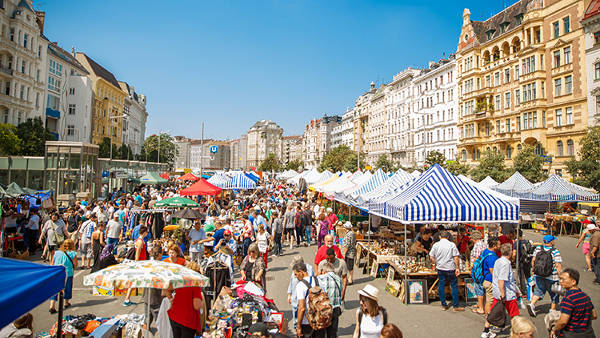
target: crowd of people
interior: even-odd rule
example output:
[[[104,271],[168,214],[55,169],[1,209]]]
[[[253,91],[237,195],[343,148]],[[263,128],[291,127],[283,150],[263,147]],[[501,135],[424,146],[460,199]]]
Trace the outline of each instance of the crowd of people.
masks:
[[[267,274],[270,256],[276,257],[301,246],[314,246],[316,250],[314,261],[308,263],[299,255],[293,258],[287,293],[288,302],[292,308],[292,326],[296,335],[306,337],[338,337],[339,316],[346,310],[345,300],[348,286],[354,283],[353,273],[357,251],[357,231],[351,222],[341,222],[333,209],[315,197],[276,180],[264,180],[264,189],[243,193],[228,193],[218,198],[199,198],[201,218],[193,220],[189,228],[181,227],[181,236],[162,231],[164,226],[172,223],[172,211],[161,210],[157,217],[155,204],[164,199],[177,196],[181,186],[139,186],[129,193],[115,191],[104,200],[78,201],[61,211],[27,208],[9,209],[3,216],[5,230],[23,233],[30,255],[41,249],[42,259],[50,264],[64,266],[67,273],[64,292],[65,308],[71,306],[74,270],[85,269],[92,273],[117,263],[122,259],[142,260],[153,259],[182,265],[195,264],[201,269],[209,262],[219,261],[229,269],[229,281],[233,285],[235,273],[239,273],[240,281],[257,283],[268,296]],[[438,274],[438,291],[443,311],[448,310],[445,292],[448,283],[452,294],[452,311],[465,311],[459,302],[458,279],[460,272],[460,259],[468,259],[478,272],[475,277],[477,302],[472,311],[487,317],[481,337],[495,337],[499,321],[496,309],[502,306],[511,318],[511,337],[532,337],[536,329],[532,323],[520,315],[520,309],[526,308],[531,317],[538,316],[537,302],[548,293],[554,310],[561,309],[554,328],[555,333],[569,338],[571,333],[593,334],[591,322],[597,316],[590,299],[578,286],[580,276],[578,271],[564,267],[560,252],[554,247],[556,236],[545,235],[543,245],[535,246],[514,229],[506,231],[489,225],[484,233],[459,227],[454,235],[440,227],[420,226],[410,251],[419,257],[428,257]],[[192,337],[203,329],[198,318],[206,300],[201,291],[193,288],[161,291],[151,290],[148,305],[151,318],[155,318],[163,298],[167,296],[172,302],[169,317],[174,337]],[[360,305],[356,311],[354,337],[403,337],[400,329],[388,320],[388,312],[380,305],[379,290],[368,283],[358,293]],[[600,283],[598,253],[600,235],[595,224],[588,224],[577,245],[582,244],[589,270],[596,272],[596,281]],[[531,301],[526,305],[520,305],[528,286],[533,286]],[[123,306],[133,306],[131,288],[127,293]],[[268,336],[261,326],[253,326],[257,335]],[[49,313],[56,313],[56,298],[50,301]],[[189,311],[199,314],[190,318]],[[564,292],[561,300],[559,284]],[[521,282],[517,285],[515,273]],[[344,228],[343,237],[338,231]]]

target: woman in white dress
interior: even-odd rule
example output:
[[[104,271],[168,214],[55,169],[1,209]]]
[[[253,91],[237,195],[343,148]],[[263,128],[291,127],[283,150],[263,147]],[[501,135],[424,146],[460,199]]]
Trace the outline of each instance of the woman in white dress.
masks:
[[[382,329],[387,322],[387,314],[386,310],[378,305],[378,298],[379,290],[375,287],[369,284],[367,284],[363,289],[358,291],[360,300],[360,307],[356,312],[356,324],[353,338],[379,338]]]

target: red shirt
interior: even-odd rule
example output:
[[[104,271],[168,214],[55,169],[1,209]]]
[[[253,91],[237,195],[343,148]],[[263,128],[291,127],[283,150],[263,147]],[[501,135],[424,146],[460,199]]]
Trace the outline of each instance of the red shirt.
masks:
[[[333,213],[331,213],[328,217],[327,215],[327,220],[329,223],[329,230],[334,230],[335,225],[338,221],[338,216]]]
[[[318,249],[318,250],[315,257],[315,263],[318,267],[318,265],[322,260],[326,259],[326,253],[329,247],[328,248],[325,244]],[[333,248],[336,254],[337,258],[341,259],[345,259],[344,258],[338,246],[334,245]]]
[[[460,253],[466,253],[470,239],[468,235],[462,236],[458,235],[457,237],[458,247]]]
[[[193,309],[193,299],[198,298],[202,299],[201,287],[183,287],[175,290],[175,295],[172,301],[172,305],[168,313],[169,318],[179,324],[192,329],[199,330],[200,329],[200,311]]]
[[[502,245],[508,243],[512,245],[510,246],[513,246],[513,242],[509,237],[505,235],[501,235],[499,238],[499,240],[501,244]]]
[[[139,259],[137,260],[143,261],[141,260],[146,260],[148,259],[147,255],[146,244],[142,238],[141,237],[137,239],[142,241],[143,245],[139,254]],[[136,250],[138,250],[137,247]]]

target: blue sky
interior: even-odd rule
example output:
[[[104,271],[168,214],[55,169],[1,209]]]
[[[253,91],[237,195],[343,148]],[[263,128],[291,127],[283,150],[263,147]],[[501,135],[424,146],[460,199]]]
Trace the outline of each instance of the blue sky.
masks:
[[[134,86],[138,92],[147,95],[149,116],[147,135],[166,129],[172,134],[200,138],[200,121],[205,121],[205,138],[237,138],[257,120],[272,119],[283,127],[286,135],[300,134],[308,120],[327,114],[341,114],[368,88],[371,80],[379,84],[390,81],[394,74],[409,66],[419,67],[456,51],[464,7],[470,8],[473,20],[483,20],[502,9],[503,0],[483,1],[363,1],[341,0],[279,0],[155,1],[112,0],[94,1],[68,0],[43,0],[33,3],[37,9],[46,11],[45,35],[70,52],[71,47],[86,53],[115,74],[118,79]],[[508,6],[515,1],[505,0]]]

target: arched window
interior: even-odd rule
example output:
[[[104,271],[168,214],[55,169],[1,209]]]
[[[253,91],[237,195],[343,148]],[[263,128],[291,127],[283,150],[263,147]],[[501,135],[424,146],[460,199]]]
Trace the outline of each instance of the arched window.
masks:
[[[536,155],[544,155],[544,151],[540,143],[536,143],[535,150],[536,151],[534,151]]]
[[[575,156],[574,144],[573,140],[568,140],[567,143],[568,151],[568,155],[571,156]]]
[[[496,153],[498,152],[498,150],[496,146],[493,147],[493,152]]]
[[[564,156],[563,142],[561,141],[557,141],[557,156]]]

